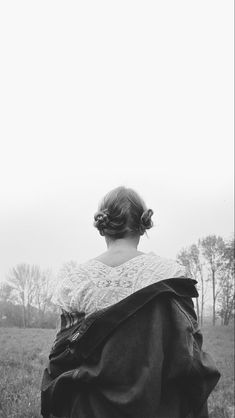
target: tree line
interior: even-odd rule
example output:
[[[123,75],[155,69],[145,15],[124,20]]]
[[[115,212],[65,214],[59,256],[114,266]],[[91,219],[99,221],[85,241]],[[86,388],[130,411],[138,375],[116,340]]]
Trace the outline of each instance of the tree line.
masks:
[[[222,325],[228,325],[234,313],[234,300],[235,296],[234,291],[234,238],[226,242],[221,236],[210,235],[202,239],[199,239],[197,243],[193,244],[189,247],[181,250],[177,257],[178,261],[185,267],[188,275],[197,281],[197,285],[199,296],[196,300],[196,307],[198,319],[201,325],[203,325],[206,298],[211,291],[212,295],[212,322],[214,326],[218,317],[221,319]]]
[[[206,303],[208,300],[208,293],[212,294],[213,309],[212,322],[214,326],[219,316],[223,325],[228,325],[234,313],[234,239],[226,242],[222,237],[214,235],[209,235],[187,248],[182,249],[177,256],[177,261],[186,268],[187,276],[196,280],[199,296],[196,300],[196,309],[199,322],[203,325]],[[52,299],[53,293],[55,289],[55,278],[50,270],[43,270],[37,265],[30,265],[26,263],[21,263],[11,269],[6,279],[0,284],[0,326],[7,326],[31,327],[50,328],[54,328],[58,320],[59,308],[53,304]],[[65,276],[78,264],[72,261],[65,264],[61,270],[60,275]]]

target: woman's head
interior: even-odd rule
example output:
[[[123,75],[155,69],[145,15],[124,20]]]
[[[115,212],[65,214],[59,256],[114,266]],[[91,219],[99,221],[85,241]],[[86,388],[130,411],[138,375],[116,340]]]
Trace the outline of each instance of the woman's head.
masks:
[[[94,225],[99,231],[101,235],[114,239],[118,239],[133,236],[143,235],[145,231],[153,226],[153,223],[151,219],[153,212],[151,209],[147,209],[146,205],[142,198],[132,189],[120,186],[110,191],[102,200],[99,206],[98,212],[94,216]]]

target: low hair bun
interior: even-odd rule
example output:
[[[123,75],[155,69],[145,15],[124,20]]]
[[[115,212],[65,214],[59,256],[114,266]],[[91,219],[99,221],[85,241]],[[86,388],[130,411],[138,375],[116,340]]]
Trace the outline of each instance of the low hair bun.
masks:
[[[110,221],[108,212],[106,211],[98,211],[94,216],[94,225],[99,231],[101,235],[104,235],[103,231],[108,225]]]
[[[141,233],[144,233],[146,229],[148,229],[152,228],[153,224],[153,222],[151,218],[153,214],[154,213],[152,209],[148,209],[143,212],[143,213],[140,220],[140,225]]]
[[[127,237],[138,236],[143,235],[147,229],[150,229],[153,225],[151,218],[153,211],[147,208],[145,203],[135,190],[123,186],[119,186],[106,194],[99,204],[98,209],[94,216],[94,225],[98,230],[101,235],[113,240],[120,239]]]

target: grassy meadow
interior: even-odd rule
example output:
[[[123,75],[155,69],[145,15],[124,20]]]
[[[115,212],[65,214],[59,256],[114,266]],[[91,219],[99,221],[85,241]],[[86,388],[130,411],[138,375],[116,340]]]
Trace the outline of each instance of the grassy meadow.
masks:
[[[35,329],[0,328],[0,409],[0,418],[40,418],[40,385],[43,368],[45,367],[49,350],[55,335],[55,330]],[[210,396],[209,401],[210,418],[234,418],[234,403],[233,382],[234,378],[233,373],[234,354],[233,337],[233,326],[226,327],[206,325],[203,330],[204,338],[204,349],[210,352],[222,374],[220,381],[215,390]]]

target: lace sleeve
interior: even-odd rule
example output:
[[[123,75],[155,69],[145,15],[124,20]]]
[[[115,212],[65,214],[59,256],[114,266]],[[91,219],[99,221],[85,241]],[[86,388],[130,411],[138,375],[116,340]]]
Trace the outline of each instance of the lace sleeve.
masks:
[[[53,303],[58,306],[65,311],[70,312],[74,309],[74,304],[72,308],[72,302],[74,295],[75,290],[80,287],[84,279],[84,275],[80,273],[79,264],[78,266],[75,262],[71,262],[64,265],[63,268],[59,272],[57,276],[58,284],[53,295],[52,300]],[[79,301],[80,300],[76,300],[76,310],[80,310]]]
[[[52,298],[52,302],[63,310],[70,311],[70,303],[71,297],[72,285],[68,278],[65,278],[59,282]]]

